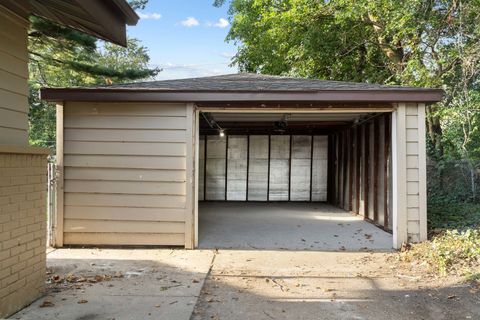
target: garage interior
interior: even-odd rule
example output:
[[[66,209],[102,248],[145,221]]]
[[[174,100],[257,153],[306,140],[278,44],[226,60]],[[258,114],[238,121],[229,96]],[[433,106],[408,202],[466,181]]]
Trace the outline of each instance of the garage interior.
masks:
[[[374,250],[388,250],[392,249],[391,188],[391,112],[372,112],[376,107],[380,110],[386,110],[392,106],[355,106],[316,109],[311,106],[298,106],[294,109],[261,112],[262,105],[253,110],[235,111],[224,108],[205,108],[199,115],[198,182],[198,235],[200,248],[235,248],[309,250],[339,250],[343,251]]]

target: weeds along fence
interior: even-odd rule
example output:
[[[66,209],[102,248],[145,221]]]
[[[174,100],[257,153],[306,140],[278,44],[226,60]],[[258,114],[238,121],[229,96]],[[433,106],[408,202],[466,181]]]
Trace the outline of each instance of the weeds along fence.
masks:
[[[428,190],[429,198],[447,201],[464,202],[476,202],[480,201],[480,164],[473,165],[467,161],[461,160],[447,160],[437,161],[429,160],[427,163],[427,172]]]

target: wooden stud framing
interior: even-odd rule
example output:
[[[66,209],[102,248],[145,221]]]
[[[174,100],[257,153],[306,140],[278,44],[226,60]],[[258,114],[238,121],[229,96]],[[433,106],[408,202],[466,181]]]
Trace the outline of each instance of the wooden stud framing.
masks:
[[[342,176],[343,180],[342,185],[342,208],[346,210],[346,199],[347,195],[346,194],[346,190],[348,171],[348,150],[349,136],[349,132],[348,130],[344,132],[343,137],[343,147],[342,151],[343,155]]]
[[[355,146],[354,133],[354,129],[350,128],[349,131],[349,184],[349,204],[348,209],[350,212],[353,211],[353,190],[354,162],[354,150]]]
[[[271,201],[270,200],[270,167],[271,149],[271,137],[272,136],[268,135],[268,149],[267,174],[267,202]]]
[[[389,230],[389,203],[388,199],[389,195],[389,172],[390,150],[390,144],[391,136],[390,123],[391,119],[390,114],[385,114],[384,119],[384,128],[385,126],[384,133],[384,161],[383,165],[384,175],[384,188],[383,192],[384,198],[384,228]]]
[[[361,127],[355,127],[356,143],[356,166],[355,181],[356,203],[356,207],[355,209],[357,214],[360,214],[360,189],[361,167],[361,158],[362,160],[361,153]]]
[[[311,135],[311,141],[310,160],[310,186],[309,201],[312,202],[313,180],[313,159],[314,151],[313,153],[314,147],[314,135]]]
[[[292,149],[293,135],[290,135],[289,138],[289,171],[288,178],[289,176],[288,187],[288,201],[292,200],[291,199],[291,186],[292,168]]]
[[[203,171],[204,177],[204,185],[203,189],[204,193],[204,201],[207,201],[207,179],[207,145],[208,145],[207,141],[208,135],[205,135],[204,138],[204,173]]]
[[[248,196],[249,190],[248,186],[249,178],[249,171],[250,153],[250,135],[247,135],[247,155],[246,172],[246,201],[249,201],[249,194]]]
[[[369,218],[369,199],[370,169],[369,171],[370,163],[370,124],[366,123],[364,126],[364,148],[365,152],[364,159],[364,179],[363,183],[364,189],[364,216]]]
[[[374,174],[373,181],[373,209],[374,213],[373,220],[378,224],[378,188],[379,180],[378,182],[379,177],[378,173],[379,169],[379,143],[380,137],[379,122],[379,118],[375,118],[373,124],[374,140],[373,147],[373,176]]]
[[[59,103],[56,107],[56,148],[57,152],[56,157],[56,196],[55,219],[54,247],[63,247],[64,223],[64,105]]]
[[[229,136],[227,133],[225,136],[226,140],[226,144],[225,159],[225,177],[224,198],[226,202],[228,199],[227,195],[228,177],[228,148]]]
[[[407,214],[405,211],[407,200],[407,188],[406,177],[407,171],[405,158],[406,154],[406,107],[405,103],[399,103],[396,111],[392,113],[392,146],[392,185],[393,201],[392,205],[393,247],[397,249],[401,248],[402,244],[408,241],[407,224]]]

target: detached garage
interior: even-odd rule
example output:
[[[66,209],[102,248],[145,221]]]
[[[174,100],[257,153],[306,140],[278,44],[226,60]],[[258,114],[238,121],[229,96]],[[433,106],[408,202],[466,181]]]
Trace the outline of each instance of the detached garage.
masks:
[[[234,241],[241,242],[261,234],[266,239],[278,239],[265,246],[283,248],[282,239],[287,239],[290,234],[318,249],[332,245],[322,237],[331,232],[345,249],[357,249],[364,243],[358,237],[357,221],[361,220],[362,228],[373,228],[389,247],[399,248],[403,242],[418,242],[426,239],[426,188],[425,105],[442,100],[442,90],[243,74],[136,83],[102,87],[43,89],[42,98],[57,103],[57,201],[55,223],[55,245],[154,245],[183,246],[187,248],[218,246],[235,247]],[[333,229],[344,227],[339,233]]]

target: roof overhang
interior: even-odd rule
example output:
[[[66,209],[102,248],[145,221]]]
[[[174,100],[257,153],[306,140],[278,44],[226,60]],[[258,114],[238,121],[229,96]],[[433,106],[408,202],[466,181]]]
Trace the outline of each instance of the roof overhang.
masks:
[[[1,5],[21,16],[26,18],[32,14],[52,21],[60,24],[92,35],[98,38],[124,46],[127,44],[126,33],[126,25],[135,25],[140,18],[125,0],[101,0],[103,1],[92,0],[2,0]]]
[[[405,90],[333,90],[311,91],[172,91],[125,89],[115,89],[55,88],[43,88],[41,92],[41,99],[58,102],[67,101],[128,102],[217,102],[229,101],[236,102],[261,101],[266,102],[271,101],[294,102],[406,102],[416,102],[433,103],[443,100],[443,90],[439,89]]]

